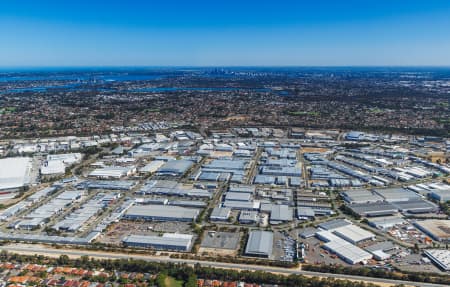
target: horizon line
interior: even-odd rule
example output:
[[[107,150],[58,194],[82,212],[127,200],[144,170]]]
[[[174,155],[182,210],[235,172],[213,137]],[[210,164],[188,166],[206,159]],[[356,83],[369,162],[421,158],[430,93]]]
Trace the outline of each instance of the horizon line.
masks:
[[[152,68],[450,68],[450,64],[446,65],[78,65],[53,65],[45,66],[35,65],[27,66],[23,65],[13,66],[0,66],[0,70],[13,69],[65,69],[100,68],[135,68],[139,69]]]

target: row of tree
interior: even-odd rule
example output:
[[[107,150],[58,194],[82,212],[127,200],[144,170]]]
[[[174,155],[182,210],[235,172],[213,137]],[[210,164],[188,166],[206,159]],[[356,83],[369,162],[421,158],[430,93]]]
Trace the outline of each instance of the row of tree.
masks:
[[[193,267],[186,264],[151,262],[140,260],[127,259],[113,260],[101,260],[84,256],[78,259],[71,259],[65,255],[61,255],[58,259],[47,258],[43,256],[29,256],[0,252],[0,261],[4,261],[20,263],[28,263],[45,264],[57,266],[70,266],[90,270],[103,268],[107,271],[112,272],[118,271],[127,272],[149,273],[158,275],[153,283],[159,287],[165,287],[167,277],[171,277],[175,280],[183,282],[183,287],[193,287],[197,286],[197,278],[227,281],[240,281],[259,284],[272,284],[282,286],[325,287],[375,287],[375,284],[330,278],[307,277],[300,275],[293,274],[288,276],[260,271],[241,271],[230,269],[222,269],[207,267],[197,264]]]
[[[306,265],[302,265],[303,270],[325,273],[342,274],[347,274],[352,275],[372,277],[390,279],[408,281],[442,284],[450,286],[450,276],[435,273],[423,272],[408,272],[397,270],[394,272],[379,268],[375,268],[363,267],[358,268],[348,267],[340,265],[316,265],[308,264]]]

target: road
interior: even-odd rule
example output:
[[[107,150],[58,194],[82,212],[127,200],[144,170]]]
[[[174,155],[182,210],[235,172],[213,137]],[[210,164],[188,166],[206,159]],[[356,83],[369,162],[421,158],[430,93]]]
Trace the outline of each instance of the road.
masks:
[[[154,262],[160,262],[183,263],[193,265],[198,263],[204,266],[227,269],[257,271],[261,271],[289,275],[294,274],[327,278],[345,279],[355,281],[361,281],[381,284],[382,286],[390,285],[392,286],[402,284],[410,286],[431,287],[440,287],[446,286],[440,284],[422,283],[406,281],[367,277],[342,274],[321,273],[317,272],[306,271],[298,269],[290,269],[277,267],[229,263],[205,261],[185,259],[178,259],[166,257],[155,256],[134,254],[131,257],[130,254],[93,251],[70,249],[55,249],[41,245],[14,244],[10,245],[0,246],[0,249],[9,252],[27,255],[35,255],[35,254],[52,257],[57,257],[61,255],[67,255],[70,257],[75,258],[83,256],[87,256],[99,259],[127,259],[131,258],[136,259]]]

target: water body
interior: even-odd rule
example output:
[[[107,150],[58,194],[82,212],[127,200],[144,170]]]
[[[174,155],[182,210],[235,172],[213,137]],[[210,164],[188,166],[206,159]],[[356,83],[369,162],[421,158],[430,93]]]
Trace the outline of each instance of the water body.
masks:
[[[4,83],[11,82],[27,82],[34,81],[32,82],[43,81],[99,81],[114,82],[137,81],[154,80],[162,78],[164,76],[157,75],[135,74],[101,74],[97,75],[89,74],[47,74],[29,75],[5,74],[0,74],[0,82]]]

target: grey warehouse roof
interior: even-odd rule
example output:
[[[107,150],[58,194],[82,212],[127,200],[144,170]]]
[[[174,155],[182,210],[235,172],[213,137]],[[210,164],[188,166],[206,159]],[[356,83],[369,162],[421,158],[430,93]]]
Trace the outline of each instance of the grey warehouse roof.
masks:
[[[162,218],[185,219],[190,219],[194,220],[198,214],[200,210],[196,209],[185,208],[177,206],[159,205],[147,205],[143,206],[133,206],[128,209],[125,216],[132,217],[152,217],[156,218],[160,217]]]
[[[249,237],[245,251],[246,254],[250,255],[265,256],[269,257],[272,253],[273,243],[273,232],[268,231],[253,230],[255,231],[251,231]]]

